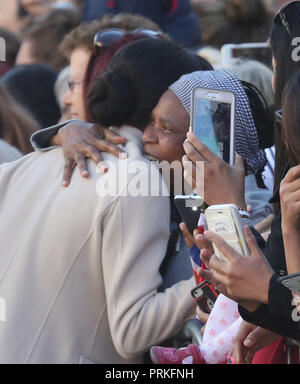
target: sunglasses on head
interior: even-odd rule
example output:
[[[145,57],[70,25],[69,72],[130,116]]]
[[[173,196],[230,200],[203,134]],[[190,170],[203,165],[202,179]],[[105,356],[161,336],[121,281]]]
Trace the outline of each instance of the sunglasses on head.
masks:
[[[287,33],[288,33],[290,37],[292,33],[292,29],[289,21],[288,21],[291,16],[294,12],[296,8],[300,10],[300,1],[296,0],[298,1],[293,1],[282,7],[275,17],[274,20],[274,24],[278,25],[279,26],[283,26]]]
[[[164,35],[160,32],[155,31],[146,29],[139,28],[131,31],[127,31],[122,29],[114,28],[110,28],[112,29],[107,29],[99,31],[94,38],[94,46],[101,48],[102,47],[107,47],[111,44],[116,42],[120,42],[126,36],[134,36],[143,38],[164,38]]]

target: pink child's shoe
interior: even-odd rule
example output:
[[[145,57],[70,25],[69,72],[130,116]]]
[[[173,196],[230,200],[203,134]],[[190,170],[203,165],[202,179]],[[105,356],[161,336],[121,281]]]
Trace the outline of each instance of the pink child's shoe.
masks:
[[[190,344],[188,347],[179,349],[164,347],[155,346],[151,348],[150,353],[151,359],[154,364],[206,364],[197,345],[195,344]]]

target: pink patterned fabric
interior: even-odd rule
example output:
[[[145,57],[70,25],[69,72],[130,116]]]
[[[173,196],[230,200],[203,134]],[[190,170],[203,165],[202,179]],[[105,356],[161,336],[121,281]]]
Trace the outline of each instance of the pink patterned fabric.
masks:
[[[239,314],[237,303],[220,294],[217,299],[212,311],[207,321],[203,338],[203,343],[199,346],[192,344],[185,348],[180,349],[160,347],[152,347],[150,353],[152,361],[156,364],[224,364],[228,362],[228,356],[231,351],[242,320]]]
[[[196,344],[192,344],[187,347],[180,349],[161,347],[156,346],[151,348],[150,353],[151,358],[154,364],[182,364],[186,363],[191,364],[205,364],[198,347]]]
[[[217,299],[215,304],[206,324],[205,330],[203,338],[203,342],[199,348],[201,353],[207,364],[224,364],[227,360],[229,352],[232,350],[233,344],[242,320],[239,314],[237,303],[220,294]]]

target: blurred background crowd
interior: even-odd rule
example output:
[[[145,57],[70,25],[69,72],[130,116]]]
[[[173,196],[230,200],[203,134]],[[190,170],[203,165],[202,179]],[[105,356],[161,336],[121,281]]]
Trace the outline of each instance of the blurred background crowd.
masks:
[[[67,1],[55,0],[0,0],[0,36],[6,41],[6,62],[0,62],[1,93],[7,102],[1,104],[1,137],[24,153],[28,153],[32,148],[27,140],[30,134],[39,127],[45,127],[53,124],[60,120],[61,115],[68,117],[68,102],[63,99],[67,89],[68,68],[70,57],[70,47],[61,44],[65,36],[81,23],[94,22],[86,35],[91,34],[98,29],[97,21],[104,17],[108,17],[100,27],[111,26],[109,17],[121,13],[137,14],[148,18],[139,24],[152,29],[160,29],[180,44],[199,53],[214,65],[221,64],[220,49],[225,43],[264,42],[268,36],[270,22],[276,10],[287,1],[271,0],[194,0],[190,2],[186,0],[153,0],[149,1],[103,0],[71,0]],[[12,134],[8,124],[14,124],[16,133]],[[84,31],[76,36],[84,40]],[[12,107],[19,112],[13,118]],[[151,18],[152,24],[148,24]],[[25,115],[21,119],[20,114]]]
[[[69,106],[64,97],[67,90],[68,70],[71,49],[66,44],[61,44],[65,36],[80,24],[93,22],[89,32],[78,33],[78,39],[84,39],[84,33],[91,34],[100,27],[111,26],[109,17],[122,13],[137,14],[148,18],[138,24],[151,29],[162,30],[177,42],[188,48],[198,52],[214,65],[221,65],[220,48],[227,43],[264,42],[268,37],[270,24],[275,11],[287,1],[271,0],[192,0],[173,0],[130,1],[122,0],[72,0],[67,1],[55,0],[0,0],[0,36],[6,41],[6,62],[0,62],[1,93],[7,102],[1,104],[1,137],[25,154],[33,150],[28,141],[29,135],[39,127],[46,127],[59,121],[62,115],[67,119]],[[16,133],[12,134],[8,124],[14,124]],[[108,17],[103,24],[96,24],[104,17]],[[19,112],[13,118],[12,107]],[[151,19],[152,25],[148,24]],[[21,119],[20,114],[24,115]]]

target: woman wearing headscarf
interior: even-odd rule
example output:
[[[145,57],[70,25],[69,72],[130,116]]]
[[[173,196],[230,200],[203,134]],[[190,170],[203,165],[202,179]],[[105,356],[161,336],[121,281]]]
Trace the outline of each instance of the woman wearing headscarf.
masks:
[[[99,198],[101,186],[105,189],[106,182],[112,185],[116,182],[115,173],[98,174],[93,164],[90,168],[91,177],[83,183],[79,174],[73,178],[71,189],[62,189],[59,178],[64,166],[62,150],[56,149],[43,153],[33,153],[14,163],[0,168],[1,207],[2,223],[0,232],[1,254],[1,295],[10,304],[6,322],[0,328],[0,361],[26,363],[75,363],[79,362],[118,363],[141,363],[143,353],[154,343],[176,334],[184,322],[194,310],[194,304],[190,294],[194,280],[182,281],[164,292],[158,292],[162,279],[159,269],[165,255],[169,233],[170,212],[169,199],[164,196],[132,196],[127,187],[133,178],[142,185],[147,180],[148,172],[128,172],[128,179],[117,180],[119,189]],[[145,38],[127,45],[118,51],[105,75],[100,78],[92,99],[95,113],[110,114],[111,122],[122,121],[124,125],[117,131],[127,138],[126,147],[129,165],[140,159],[146,166],[151,164],[142,156],[141,131],[143,119],[150,114],[160,96],[186,69],[189,65],[198,67],[199,60],[174,43],[164,40],[152,38]],[[105,159],[115,166],[116,171],[123,166],[117,159],[105,155]],[[111,70],[118,63],[124,72],[112,75]],[[115,98],[126,97],[126,103],[118,105]],[[137,120],[142,124],[136,127],[125,125]],[[34,305],[28,305],[28,296]],[[157,70],[161,65],[166,72]],[[156,169],[159,182],[161,177]],[[79,187],[74,187],[77,179]]]
[[[237,78],[229,72],[224,70],[204,72],[196,72],[183,76],[170,87],[168,97],[172,97],[172,102],[170,114],[174,114],[175,110],[179,110],[181,104],[189,115],[191,111],[191,92],[197,88],[207,88],[234,92],[236,96],[236,115],[235,144],[237,153],[243,158],[246,172],[250,174],[259,174],[265,165],[265,155],[263,150],[260,146],[254,119],[255,111],[251,111],[246,92]],[[228,352],[231,350],[242,320],[238,312],[238,304],[221,294],[218,298],[206,325],[202,344],[198,347],[194,344],[182,349],[155,347],[151,348],[151,355],[153,362],[162,364],[199,363],[226,363]],[[222,194],[223,199],[219,204],[232,203],[231,188],[231,180],[227,178],[221,178],[214,187],[226,192]],[[164,93],[153,113],[163,108],[160,104],[166,103]],[[212,203],[213,196],[206,194],[204,180],[204,198],[207,203]],[[236,169],[240,176],[240,189],[242,193],[244,187],[243,183],[242,170]],[[246,210],[246,202],[242,198],[237,204],[239,208]],[[159,120],[159,113],[157,119]]]
[[[251,236],[246,236],[253,246],[253,252],[252,257],[242,258],[230,249],[226,253],[230,256],[227,263],[220,263],[212,256],[207,255],[206,261],[214,271],[214,275],[205,272],[205,279],[211,279],[215,285],[226,284],[223,288],[229,290],[230,294],[234,296],[239,303],[244,302],[239,307],[239,311],[244,320],[257,326],[255,333],[266,329],[294,339],[300,340],[299,322],[294,322],[291,315],[295,309],[291,292],[278,281],[279,277],[287,274],[287,270],[282,230],[282,214],[279,206],[277,215],[272,223],[270,235],[265,245],[263,254],[259,252]],[[270,41],[273,57],[274,76],[273,85],[275,92],[276,107],[281,108],[283,90],[292,75],[299,70],[299,62],[293,59],[293,39],[298,36],[300,31],[300,1],[292,1],[280,10],[275,17],[271,28]],[[276,162],[273,204],[279,204],[279,187],[290,166],[287,156],[288,152],[280,122],[275,132]],[[204,146],[191,136],[186,148],[189,152],[191,143],[196,150],[192,161],[196,161]],[[243,342],[248,335],[254,339],[253,326],[245,323],[245,327],[249,330],[243,329],[243,339],[239,347],[245,349]],[[206,187],[214,190],[214,180],[218,180],[218,172],[212,162],[208,162],[213,175],[211,184]],[[197,239],[199,248],[208,248],[207,239]],[[235,183],[233,179],[232,188],[233,203],[239,196],[239,190],[235,195],[234,188]],[[209,240],[217,242],[216,235],[209,233]],[[262,345],[262,339],[256,338],[256,346]],[[215,195],[216,202],[221,197]],[[250,345],[253,349],[254,342]],[[224,243],[218,242],[219,246]],[[249,301],[247,306],[245,300]],[[244,361],[242,357],[239,361]]]
[[[237,114],[235,148],[237,153],[244,159],[246,167],[246,198],[245,209],[247,204],[251,205],[253,193],[260,193],[260,205],[252,207],[252,218],[255,223],[272,213],[272,208],[268,201],[271,197],[270,193],[266,190],[257,186],[260,182],[260,177],[266,163],[264,151],[264,133],[265,121],[268,112],[264,107],[255,91],[250,104],[248,99],[249,87],[243,86],[236,76],[224,70],[206,71],[196,72],[192,75],[187,75],[177,82],[171,88],[177,95],[180,100],[185,116],[185,122],[177,129],[181,134],[172,142],[170,136],[162,137],[156,137],[157,143],[152,143],[148,133],[152,136],[153,124],[149,124],[144,131],[143,140],[145,144],[145,153],[161,161],[166,160],[170,163],[174,160],[180,160],[185,153],[182,146],[189,128],[190,98],[191,90],[197,87],[209,88],[232,91],[237,94]],[[67,133],[61,137],[61,146],[68,146],[68,153],[72,156],[69,142],[72,135],[73,142],[81,142],[83,146],[82,151],[83,156],[89,156],[90,145],[94,145],[89,141],[87,146],[85,141],[91,133],[96,139],[96,135],[89,126],[83,127],[81,122],[66,123],[62,128]],[[32,138],[32,143],[36,149],[42,149],[41,144],[45,149],[52,139],[49,135],[55,135],[61,126],[47,130],[38,131]],[[101,125],[101,121],[95,121]],[[244,183],[241,190],[244,191]],[[155,113],[156,107],[151,115]],[[73,159],[68,158],[67,162]]]
[[[185,75],[172,85],[162,96],[153,111],[151,121],[144,131],[143,138],[145,145],[144,150],[146,154],[154,159],[171,163],[176,160],[181,160],[184,153],[182,146],[189,128],[190,96],[193,89],[201,87],[232,91],[236,94],[237,100],[236,113],[237,117],[235,142],[237,152],[244,160],[248,174],[259,175],[265,164],[265,156],[262,148],[261,150],[255,122],[258,123],[262,116],[257,116],[255,110],[251,111],[247,95],[242,85],[234,75],[224,70],[218,71],[200,71]],[[219,338],[214,339],[217,344],[222,339],[222,346],[217,355],[213,354],[214,349],[209,348],[211,354],[207,358],[209,362],[224,362],[228,351],[232,345],[232,341],[238,329],[241,320],[237,314],[237,305],[221,295],[218,307],[227,307],[223,314],[226,318],[224,325],[218,331]],[[231,203],[230,186],[230,180],[222,180],[223,186],[227,183],[228,193],[224,194],[224,203]],[[239,207],[246,209],[246,201],[240,201]],[[241,176],[240,189],[244,192],[244,180]],[[228,337],[225,342],[222,332],[227,332]],[[239,168],[238,173],[243,176],[244,170]],[[199,358],[194,355],[194,362],[199,362]],[[214,332],[210,324],[208,329]],[[210,339],[208,343],[214,342]]]

